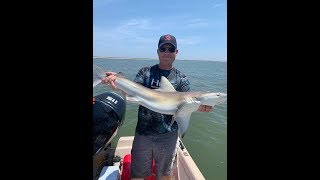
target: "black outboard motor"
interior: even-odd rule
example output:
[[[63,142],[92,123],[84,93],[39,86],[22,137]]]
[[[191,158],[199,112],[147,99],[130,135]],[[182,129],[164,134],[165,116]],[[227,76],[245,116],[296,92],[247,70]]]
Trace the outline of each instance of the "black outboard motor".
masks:
[[[100,150],[102,148],[109,144],[115,135],[119,127],[122,125],[125,118],[126,102],[124,98],[118,94],[114,92],[105,92],[94,97],[95,100],[93,106],[93,155],[98,153]]]

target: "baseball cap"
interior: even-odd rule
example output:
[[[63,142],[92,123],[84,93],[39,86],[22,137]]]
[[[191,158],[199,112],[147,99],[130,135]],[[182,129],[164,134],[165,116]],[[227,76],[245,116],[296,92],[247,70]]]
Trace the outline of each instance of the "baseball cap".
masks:
[[[175,37],[169,34],[165,34],[167,35],[162,35],[159,40],[158,47],[159,48],[164,44],[168,43],[171,44],[176,48],[177,48],[177,44],[176,39]]]

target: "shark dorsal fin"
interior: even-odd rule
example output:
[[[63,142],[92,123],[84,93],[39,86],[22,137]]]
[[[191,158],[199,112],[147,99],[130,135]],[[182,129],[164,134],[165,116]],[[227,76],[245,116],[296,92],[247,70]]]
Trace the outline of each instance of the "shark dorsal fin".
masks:
[[[163,76],[161,76],[161,79],[160,86],[157,90],[156,88],[157,91],[166,92],[176,92],[175,88],[174,88],[167,78]]]

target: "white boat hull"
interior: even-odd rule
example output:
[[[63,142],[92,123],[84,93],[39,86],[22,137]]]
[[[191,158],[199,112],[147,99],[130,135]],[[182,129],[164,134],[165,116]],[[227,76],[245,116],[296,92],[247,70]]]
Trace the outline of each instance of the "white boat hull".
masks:
[[[203,180],[205,179],[189,153],[183,144],[180,138],[178,139],[179,143],[177,147],[177,158],[174,164],[173,170],[173,174],[172,174],[175,180]],[[124,158],[126,155],[131,154],[131,150],[134,137],[135,136],[126,136],[124,137],[120,137],[114,152],[114,157],[120,157],[119,160],[121,161],[113,163],[113,166],[105,166],[102,168],[98,179],[100,180],[104,180],[108,178],[108,174],[117,174],[113,171],[117,171],[118,175],[118,178],[121,179],[122,171],[122,166]],[[94,163],[94,172],[97,171],[99,165],[98,165]],[[99,156],[94,157],[98,159]]]

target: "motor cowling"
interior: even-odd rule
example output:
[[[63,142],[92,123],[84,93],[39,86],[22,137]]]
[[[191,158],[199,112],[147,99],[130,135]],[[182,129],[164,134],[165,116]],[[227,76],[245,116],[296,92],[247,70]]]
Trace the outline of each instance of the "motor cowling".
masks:
[[[110,142],[114,136],[118,128],[122,125],[125,118],[126,104],[126,100],[120,95],[114,92],[105,92],[94,97],[93,108],[93,155],[97,153],[101,148],[107,145],[106,143]]]

